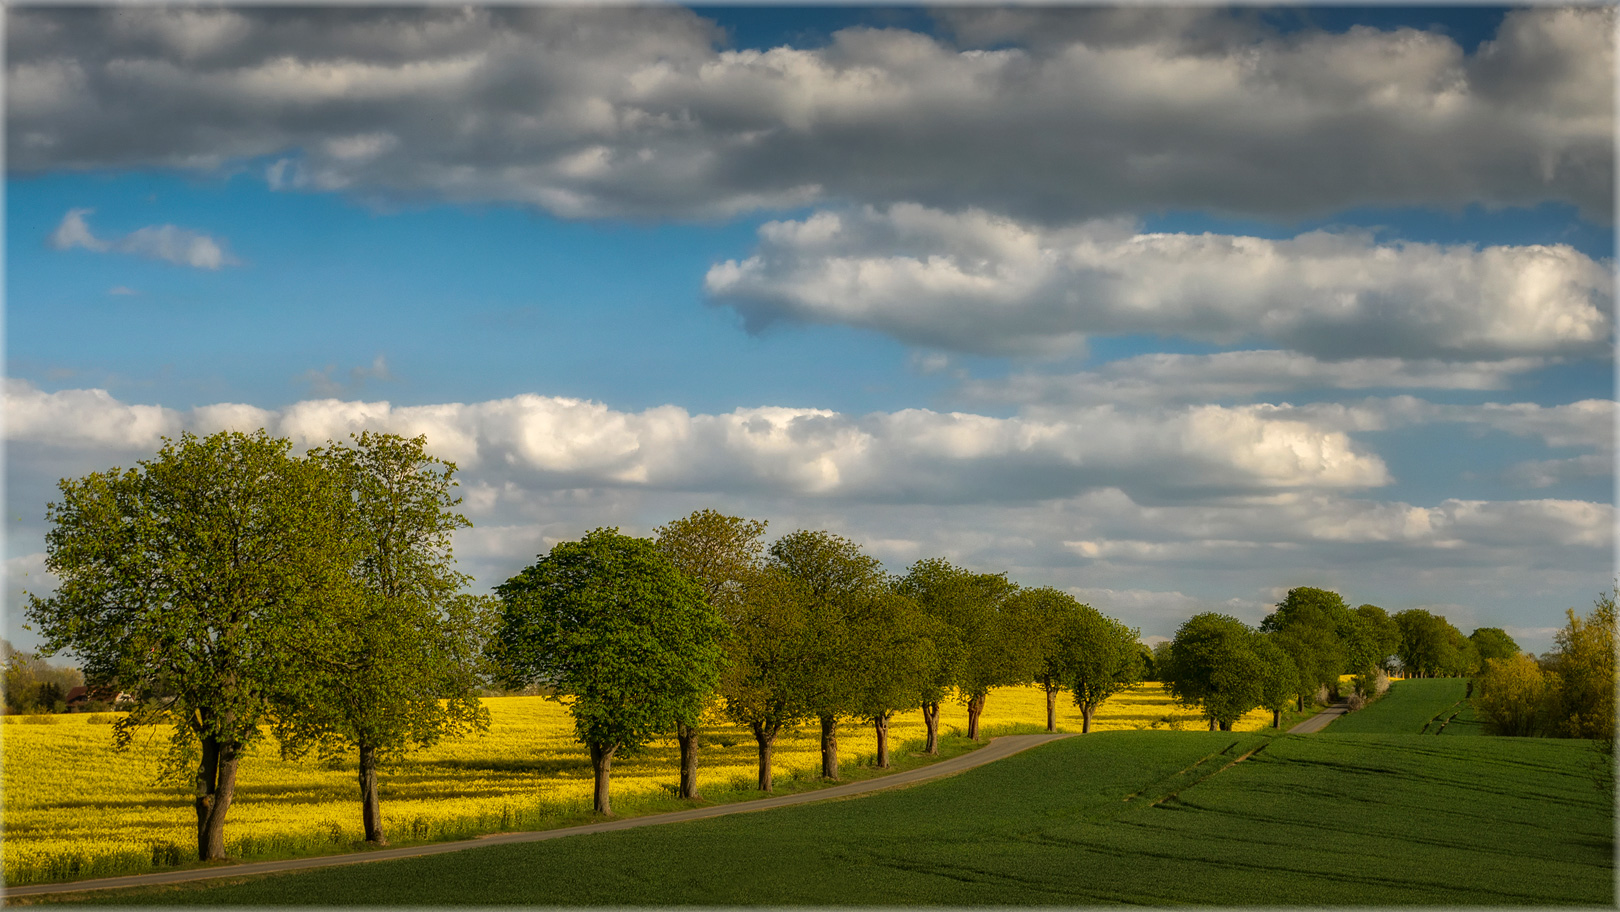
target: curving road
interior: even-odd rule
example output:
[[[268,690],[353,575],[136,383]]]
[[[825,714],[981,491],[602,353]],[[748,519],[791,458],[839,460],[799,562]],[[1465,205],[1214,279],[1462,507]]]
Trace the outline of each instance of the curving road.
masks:
[[[690,809],[661,814],[610,820],[580,826],[540,831],[498,833],[467,840],[369,851],[330,856],[223,865],[212,867],[61,883],[4,888],[4,896],[26,896],[168,884],[227,877],[236,877],[440,854],[493,845],[530,842],[750,812],[843,797],[907,785],[954,774],[1004,758],[1036,746],[1074,735],[1061,733],[994,737],[985,747],[934,764],[873,779],[839,785],[814,791]]]
[[[1347,712],[1349,708],[1346,703],[1340,702],[1326,708],[1311,717],[1290,728],[1286,734],[1306,734],[1318,732],[1322,730],[1333,721]]]

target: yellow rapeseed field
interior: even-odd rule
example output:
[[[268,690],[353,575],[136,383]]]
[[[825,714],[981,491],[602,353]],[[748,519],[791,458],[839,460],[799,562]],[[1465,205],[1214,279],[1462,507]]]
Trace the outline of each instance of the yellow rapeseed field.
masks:
[[[155,782],[169,732],[160,729],[141,733],[128,753],[113,751],[111,714],[50,717],[53,724],[0,725],[0,749],[4,762],[3,877],[9,885],[156,870],[195,858],[194,813],[187,784]],[[393,842],[449,839],[505,829],[536,829],[570,822],[591,808],[592,773],[586,749],[574,741],[572,721],[564,705],[539,697],[487,698],[493,724],[487,732],[409,755],[385,770],[380,787],[385,828]],[[226,823],[227,851],[240,858],[311,854],[346,849],[361,838],[355,762],[284,761],[268,736],[240,766],[236,796]],[[615,811],[631,814],[670,804],[679,778],[678,749],[672,737],[612,766]],[[756,773],[754,740],[742,726],[716,726],[705,732],[700,749],[700,789],[709,800],[730,800],[751,795]],[[1159,684],[1142,684],[1104,704],[1094,719],[1094,730],[1200,726],[1196,714],[1174,707]],[[981,721],[984,735],[1044,729],[1044,697],[1038,687],[993,690]],[[819,730],[814,724],[780,734],[774,756],[778,784],[813,778],[819,774]],[[850,723],[839,729],[840,759],[847,766],[874,763],[875,739],[870,726]],[[891,722],[891,751],[920,751],[924,734],[921,712],[910,712]],[[955,702],[942,707],[941,733],[966,730],[966,708]],[[1080,713],[1060,694],[1058,726],[1078,733]],[[1236,726],[1247,731],[1269,725],[1269,712],[1255,711]],[[6,717],[7,724],[31,721],[28,717]]]

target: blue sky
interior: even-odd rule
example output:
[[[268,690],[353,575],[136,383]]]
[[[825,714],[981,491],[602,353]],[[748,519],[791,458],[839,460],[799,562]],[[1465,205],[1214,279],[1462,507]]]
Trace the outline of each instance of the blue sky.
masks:
[[[1539,652],[1563,616],[1608,587],[1613,565],[1613,11],[1379,7],[1360,9],[527,8],[518,10],[36,10],[8,12],[6,243],[7,638],[25,644],[18,594],[46,586],[43,513],[58,478],[135,462],[165,434],[263,425],[306,446],[365,428],[424,434],[460,466],[471,529],[456,550],[483,590],[556,543],[610,523],[636,533],[706,505],[770,521],[771,533],[824,527],[861,541],[895,571],[928,555],[1070,591],[1153,636],[1200,610],[1224,610],[1254,624],[1290,585],[1337,587],[1354,604],[1431,608],[1464,628],[1501,625]]]

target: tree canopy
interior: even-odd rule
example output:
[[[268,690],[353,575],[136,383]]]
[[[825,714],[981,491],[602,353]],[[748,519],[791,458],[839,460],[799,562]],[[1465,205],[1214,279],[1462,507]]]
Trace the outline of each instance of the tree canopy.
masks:
[[[940,557],[916,561],[897,586],[952,632],[951,655],[956,659],[949,678],[969,711],[969,738],[977,739],[979,721],[989,690],[1032,680],[1039,657],[1038,643],[1023,636],[1007,603],[1018,589],[1004,574],[974,573],[954,566]]]
[[[1397,653],[1406,674],[1419,677],[1470,675],[1477,668],[1478,660],[1472,644],[1442,616],[1434,615],[1424,609],[1407,609],[1392,616],[1401,631],[1400,647]]]
[[[1520,648],[1510,635],[1500,628],[1489,627],[1475,629],[1468,638],[1472,643],[1482,663],[1491,659],[1508,659],[1520,654]]]
[[[1367,651],[1359,641],[1359,625],[1340,595],[1332,591],[1309,587],[1297,587],[1289,591],[1273,612],[1263,620],[1260,630],[1277,635],[1275,642],[1288,654],[1298,673],[1297,693],[1300,697],[1313,696],[1320,690],[1336,693],[1340,676],[1353,665],[1352,659],[1360,652],[1364,657]]]

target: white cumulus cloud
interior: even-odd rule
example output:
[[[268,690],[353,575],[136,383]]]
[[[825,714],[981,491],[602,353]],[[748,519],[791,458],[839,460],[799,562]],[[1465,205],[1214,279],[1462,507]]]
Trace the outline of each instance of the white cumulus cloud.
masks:
[[[1164,334],[1227,345],[1256,335],[1322,358],[1482,359],[1597,351],[1608,345],[1615,283],[1610,269],[1565,245],[1493,246],[1381,243],[1364,234],[1313,232],[1282,240],[1211,234],[1143,234],[1118,221],[1048,229],[978,210],[950,213],[910,203],[765,223],[759,231],[760,247],[752,256],[711,266],[704,284],[712,302],[735,308],[753,328],[781,320],[844,324],[875,330],[915,344],[980,353],[1055,353],[1074,349],[1090,334]]]
[[[368,429],[427,436],[432,451],[484,476],[548,489],[607,486],[657,490],[744,491],[895,502],[974,502],[1060,498],[1093,488],[1119,485],[1148,500],[1199,498],[1238,492],[1376,487],[1389,481],[1382,460],[1356,446],[1346,434],[1254,408],[1192,407],[1133,412],[1098,406],[1051,419],[1003,418],[915,409],[855,416],[817,409],[757,407],[720,414],[693,414],[673,405],[626,413],[596,402],[529,394],[477,403],[395,407],[386,402],[308,400],[271,412],[240,404],[216,404],[184,412],[153,406],[124,405],[102,390],[43,391],[15,379],[7,385],[8,440],[57,446],[140,448],[185,428],[202,432],[263,426],[305,448]]]
[[[206,234],[172,225],[145,226],[118,238],[106,239],[95,237],[85,218],[94,210],[79,208],[69,210],[50,237],[49,242],[54,249],[63,250],[78,247],[97,252],[117,252],[197,268],[213,270],[239,262],[227,252],[222,242]],[[126,288],[113,293],[131,293]]]

